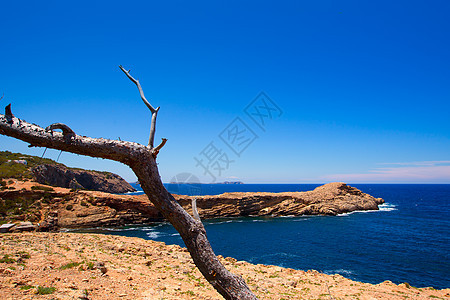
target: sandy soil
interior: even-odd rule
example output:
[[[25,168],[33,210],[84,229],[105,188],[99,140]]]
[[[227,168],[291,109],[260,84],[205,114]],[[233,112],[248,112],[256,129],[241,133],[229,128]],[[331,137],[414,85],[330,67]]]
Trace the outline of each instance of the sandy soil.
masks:
[[[0,235],[0,299],[223,299],[203,278],[193,263],[187,250],[178,246],[140,239],[118,236],[94,234],[62,233],[9,233]],[[431,288],[417,288],[404,284],[397,285],[388,281],[375,285],[353,281],[338,275],[327,275],[312,271],[307,272],[273,266],[255,265],[230,258],[220,258],[229,270],[242,276],[259,299],[450,299],[450,289],[438,290]]]

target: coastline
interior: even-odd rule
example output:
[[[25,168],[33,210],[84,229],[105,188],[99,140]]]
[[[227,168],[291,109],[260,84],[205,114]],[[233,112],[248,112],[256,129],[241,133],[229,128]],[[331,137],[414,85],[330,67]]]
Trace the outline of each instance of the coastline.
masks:
[[[0,235],[0,253],[3,258],[7,255],[11,262],[0,262],[0,294],[3,299],[27,299],[37,296],[38,286],[55,289],[52,294],[38,296],[44,299],[66,299],[70,298],[99,299],[222,299],[201,275],[193,263],[186,249],[179,246],[137,238],[96,234],[66,233],[10,233]],[[326,275],[313,270],[302,271],[267,265],[256,265],[234,259],[219,257],[222,263],[234,273],[242,276],[260,299],[389,299],[424,298],[446,299],[450,298],[450,289],[438,290],[431,288],[415,288],[406,283],[397,285],[387,281],[375,285],[350,280],[340,275]]]
[[[396,199],[404,198],[408,203],[416,196],[406,196],[400,186],[401,193],[391,194],[391,190],[380,187],[362,186],[361,189],[390,200],[389,203],[380,205],[378,210],[362,211],[349,218],[350,213],[338,214],[338,217],[301,217],[297,220],[288,215],[275,218],[268,216],[255,217],[255,222],[245,217],[237,217],[250,220],[245,229],[252,238],[247,238],[243,241],[233,240],[244,248],[256,247],[257,251],[250,255],[240,250],[226,251],[225,255],[256,263],[271,264],[305,270],[312,268],[331,274],[337,272],[354,280],[375,284],[386,279],[391,280],[398,284],[405,281],[419,287],[434,286],[438,288],[447,288],[445,261],[438,261],[439,256],[445,255],[442,245],[439,249],[431,247],[434,254],[433,260],[426,267],[423,263],[427,258],[420,255],[421,251],[414,242],[413,238],[418,230],[435,233],[427,237],[435,239],[439,237],[433,229],[440,218],[445,217],[445,212],[441,212],[442,202],[433,202],[433,206],[429,206],[427,199],[405,206],[396,200],[396,205],[387,206],[392,200],[393,194]],[[30,189],[35,183],[26,181],[28,192],[40,198],[44,210],[48,205],[57,204],[61,209],[61,214],[73,214],[81,223],[91,220],[94,224],[99,220],[103,222],[114,222],[138,216],[127,211],[136,204],[136,198],[131,196],[115,195],[90,191],[71,191],[67,189],[52,187],[58,194],[52,202],[46,195],[47,191]],[[128,231],[123,235],[154,239],[171,244],[183,245],[172,230],[144,228]],[[265,237],[259,235],[260,231],[269,233],[283,222],[287,222],[288,230],[292,230],[288,239],[279,237],[286,237],[286,231],[276,231],[272,243],[280,246],[276,249],[264,245]],[[389,222],[392,235],[388,231],[378,230],[388,221],[406,217],[413,217],[407,220],[409,225],[401,230],[401,234],[396,234],[395,223]],[[302,242],[301,250],[314,255],[284,263],[283,253],[291,253],[296,257],[302,257],[300,250],[289,250],[289,244]],[[385,274],[383,270],[388,270],[394,262],[404,263],[400,271],[404,274],[393,273]],[[435,211],[433,220],[422,219],[421,203],[425,204],[430,213]],[[390,252],[391,247],[399,247],[407,251],[413,251],[407,257]],[[438,190],[427,186],[424,191],[432,197],[448,190]],[[323,251],[330,243],[320,243],[320,236],[328,236],[327,241],[333,241],[332,251]],[[396,211],[386,219],[370,212]],[[221,226],[211,225],[211,238],[221,236],[213,231],[221,230]],[[220,238],[213,241],[218,249],[226,249]],[[423,187],[411,190],[420,197]],[[350,245],[357,245],[359,255],[353,258],[355,248]],[[121,228],[124,224],[117,223],[108,227]],[[222,224],[211,219],[204,224]],[[414,266],[407,263],[413,257],[415,262]],[[24,187],[16,184],[15,190],[19,191]],[[226,218],[226,223],[236,219],[236,217]],[[390,243],[394,240],[394,245],[384,244],[387,239]],[[138,223],[130,224],[130,228],[138,224],[141,219],[137,218]],[[308,230],[312,225],[320,230]],[[427,275],[430,270],[437,271],[429,276]],[[67,210],[67,205],[73,205],[72,210]],[[15,191],[8,188],[7,195]],[[85,213],[90,211],[99,212],[93,214]],[[334,227],[346,229],[336,231]],[[346,265],[344,271],[339,265]],[[341,241],[349,241],[346,246]],[[267,254],[273,254],[268,258],[264,258]],[[94,202],[91,197],[99,198]],[[274,227],[269,224],[279,224]],[[74,204],[70,199],[76,200]],[[344,227],[340,224],[350,225]],[[297,237],[298,232],[303,233]],[[364,232],[368,234],[357,234]]]
[[[163,216],[151,202],[146,195],[113,194],[96,191],[78,190],[42,185],[32,181],[22,181],[14,179],[8,179],[4,190],[0,192],[0,196],[9,200],[9,207],[14,207],[18,201],[22,201],[19,205],[26,204],[26,209],[14,210],[4,213],[10,219],[6,221],[12,222],[15,213],[19,212],[16,220],[44,224],[40,231],[53,231],[62,228],[76,228],[106,226],[122,226],[126,224],[143,224],[151,222],[159,222],[164,220]],[[282,192],[278,193],[260,192],[236,192],[207,196],[195,196],[173,195],[175,199],[192,216],[192,200],[196,199],[199,216],[203,219],[210,219],[228,217],[264,216],[271,217],[313,215],[335,215],[364,210],[379,210],[378,206],[384,203],[383,199],[374,197],[344,183],[336,182],[323,185],[309,191],[301,192]]]

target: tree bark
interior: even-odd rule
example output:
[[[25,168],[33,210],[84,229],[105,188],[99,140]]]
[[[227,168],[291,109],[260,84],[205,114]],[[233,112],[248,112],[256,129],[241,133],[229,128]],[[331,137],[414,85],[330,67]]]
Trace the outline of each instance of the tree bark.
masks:
[[[156,162],[156,156],[152,148],[137,143],[97,138],[92,138],[78,135],[67,126],[61,123],[51,126],[47,130],[36,125],[28,123],[13,116],[10,108],[5,115],[0,114],[0,134],[16,138],[28,143],[32,146],[46,147],[83,155],[114,160],[128,165],[135,173],[143,190],[151,201],[171,223],[180,234],[196,265],[203,275],[220,294],[226,299],[257,299],[248,287],[242,277],[232,274],[223,266],[215,255],[207,238],[203,224],[190,216],[164,187],[159,174]],[[52,129],[63,129],[63,132],[52,131]]]

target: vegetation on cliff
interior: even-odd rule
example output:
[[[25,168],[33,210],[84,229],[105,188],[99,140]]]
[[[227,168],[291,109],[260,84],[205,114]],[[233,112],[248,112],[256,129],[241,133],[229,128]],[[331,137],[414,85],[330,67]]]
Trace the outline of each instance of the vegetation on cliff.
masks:
[[[0,179],[12,178],[19,179],[33,179],[39,183],[53,186],[77,189],[97,190],[112,193],[123,193],[130,192],[135,190],[131,185],[118,175],[110,172],[104,172],[89,170],[85,170],[77,168],[70,168],[62,164],[49,159],[17,153],[12,153],[8,151],[0,151]],[[6,185],[3,180],[2,189]]]
[[[35,167],[42,164],[56,164],[54,165],[60,164],[50,159],[18,153],[15,153],[7,151],[0,151],[0,179],[10,178],[23,179],[32,179],[33,175],[31,170]]]

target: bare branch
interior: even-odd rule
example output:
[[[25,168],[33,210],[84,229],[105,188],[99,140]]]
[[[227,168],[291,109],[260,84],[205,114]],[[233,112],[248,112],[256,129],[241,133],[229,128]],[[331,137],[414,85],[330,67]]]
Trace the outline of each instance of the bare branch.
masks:
[[[157,110],[154,108],[153,107],[145,97],[143,90],[138,80],[134,79],[130,74],[130,72],[131,70],[126,71],[123,67],[124,66],[119,65],[119,67],[127,76],[131,81],[135,83],[138,88],[141,97],[143,101],[153,114]]]
[[[154,111],[156,112],[152,112],[151,126],[150,129],[149,140],[148,144],[152,149],[154,145],[154,139],[156,128],[156,122],[157,114],[160,108],[161,107],[156,107],[158,108]]]
[[[158,154],[161,148],[166,144],[167,140],[166,138],[162,138],[162,142],[156,147],[152,150],[153,157],[157,158],[156,157]]]
[[[193,198],[192,199],[192,208],[194,220],[195,218],[196,220],[201,222],[201,221],[197,208],[197,198],[195,197]]]
[[[0,96],[0,100],[2,100],[4,96],[4,93],[1,98]]]
[[[69,139],[65,136],[64,132],[50,131],[34,124],[32,124],[18,118],[11,118],[6,115],[0,115],[0,133],[9,136],[13,137],[31,144],[32,147],[45,147],[93,157],[100,157],[115,160],[127,164],[131,162],[129,152],[138,150],[149,151],[145,146],[135,143],[111,140],[99,138],[92,138],[81,136],[75,134]]]
[[[145,97],[143,90],[138,80],[137,80],[130,75],[130,70],[126,70],[121,66],[123,65],[119,65],[119,67],[133,83],[135,83],[138,88],[141,98],[145,104],[150,110],[152,114],[150,133],[148,146],[149,145],[152,149],[153,148],[154,142],[154,138],[156,127],[156,122],[157,114],[160,108],[161,107],[154,108]]]

